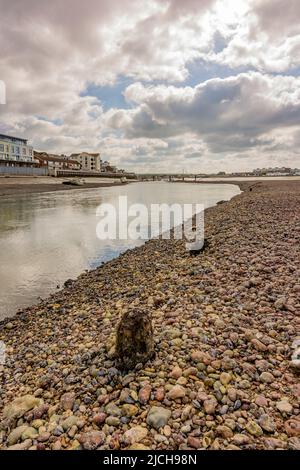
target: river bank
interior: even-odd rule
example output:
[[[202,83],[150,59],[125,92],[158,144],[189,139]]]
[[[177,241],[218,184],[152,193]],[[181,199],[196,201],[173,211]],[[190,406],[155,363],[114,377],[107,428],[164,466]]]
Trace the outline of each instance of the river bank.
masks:
[[[66,185],[62,182],[73,178],[63,178],[41,177],[0,177],[0,197],[19,194],[28,194],[49,192],[64,191],[83,189],[91,189],[96,188],[109,187],[122,184],[119,178],[86,178],[83,186]]]
[[[291,365],[292,345],[299,331],[299,276],[300,182],[262,182],[250,191],[247,184],[241,187],[245,192],[228,202],[206,210],[205,231],[209,245],[200,256],[189,257],[182,241],[152,240],[93,271],[85,273],[50,298],[0,323],[0,338],[6,345],[7,358],[1,369],[1,448],[64,449],[90,448],[109,449],[129,448],[162,449],[299,449],[299,376]],[[143,306],[152,311],[157,354],[154,360],[124,376],[114,366],[113,352],[115,327],[119,318],[127,309]]]

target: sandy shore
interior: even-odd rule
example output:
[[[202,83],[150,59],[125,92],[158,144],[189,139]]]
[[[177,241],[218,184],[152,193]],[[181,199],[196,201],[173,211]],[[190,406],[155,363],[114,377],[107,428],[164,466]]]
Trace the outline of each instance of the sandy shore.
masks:
[[[80,186],[64,185],[63,182],[70,178],[35,177],[37,178],[25,177],[9,177],[11,178],[0,177],[0,197],[9,195],[26,194],[59,191],[99,188],[104,187],[108,187],[122,184],[119,178],[92,178],[94,177],[85,178],[85,182],[84,186]]]
[[[262,182],[250,191],[247,183],[241,187],[246,191],[228,202],[207,210],[205,222],[208,246],[202,254],[192,257],[187,254],[182,241],[153,240],[88,273],[83,274],[66,288],[45,301],[0,324],[0,338],[6,345],[6,362],[1,368],[0,406],[1,410],[0,448],[25,449],[139,449],[300,449],[299,399],[300,395],[299,373],[291,363],[292,345],[299,332],[300,256],[299,250],[300,212],[300,182]],[[152,311],[157,355],[151,362],[137,367],[126,375],[119,372],[114,365],[114,336],[116,324],[124,311],[142,306]]]

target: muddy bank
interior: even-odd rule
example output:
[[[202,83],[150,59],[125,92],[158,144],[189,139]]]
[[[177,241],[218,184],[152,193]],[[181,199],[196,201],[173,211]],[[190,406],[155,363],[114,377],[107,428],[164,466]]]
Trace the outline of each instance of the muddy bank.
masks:
[[[0,407],[1,411],[0,448],[47,449],[138,449],[300,449],[299,397],[300,393],[298,370],[291,363],[292,345],[299,334],[300,259],[300,182],[263,182],[251,189],[242,185],[244,192],[230,201],[207,210],[205,221],[208,248],[199,256],[189,257],[182,241],[152,240],[93,271],[85,273],[49,299],[1,323],[0,338],[5,343],[7,356],[1,371]],[[152,312],[156,358],[126,374],[115,368],[114,355],[115,328],[120,317],[126,310],[144,307]]]
[[[3,196],[22,194],[26,194],[50,192],[76,190],[91,189],[96,188],[109,187],[128,183],[121,183],[120,180],[109,179],[99,182],[93,182],[87,178],[83,186],[66,185],[62,182],[68,179],[46,177],[34,178],[23,177],[15,178],[2,178],[0,180],[0,198]]]

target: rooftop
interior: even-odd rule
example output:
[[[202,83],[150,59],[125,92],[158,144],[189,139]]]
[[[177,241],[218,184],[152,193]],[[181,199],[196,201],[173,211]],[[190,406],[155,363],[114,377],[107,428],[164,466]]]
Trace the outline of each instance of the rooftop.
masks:
[[[0,134],[0,139],[9,139],[15,141],[20,141],[24,143],[25,144],[27,144],[28,139],[25,139],[17,137],[7,135],[3,134]]]

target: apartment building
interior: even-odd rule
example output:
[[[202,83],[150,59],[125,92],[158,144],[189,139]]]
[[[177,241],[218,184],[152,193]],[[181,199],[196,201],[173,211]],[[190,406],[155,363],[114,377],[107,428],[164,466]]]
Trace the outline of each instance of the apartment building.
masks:
[[[101,161],[100,154],[98,153],[94,153],[83,152],[79,153],[75,153],[71,154],[69,158],[72,160],[76,160],[81,166],[81,170],[84,171],[91,171],[100,172],[101,170]]]
[[[50,170],[80,170],[81,167],[79,162],[64,155],[58,155],[50,154],[46,152],[40,152],[34,151],[34,159],[36,163],[39,167],[47,168]]]
[[[34,166],[33,153],[33,147],[29,145],[27,139],[24,139],[3,134],[0,134],[0,165],[16,167],[21,166]]]

